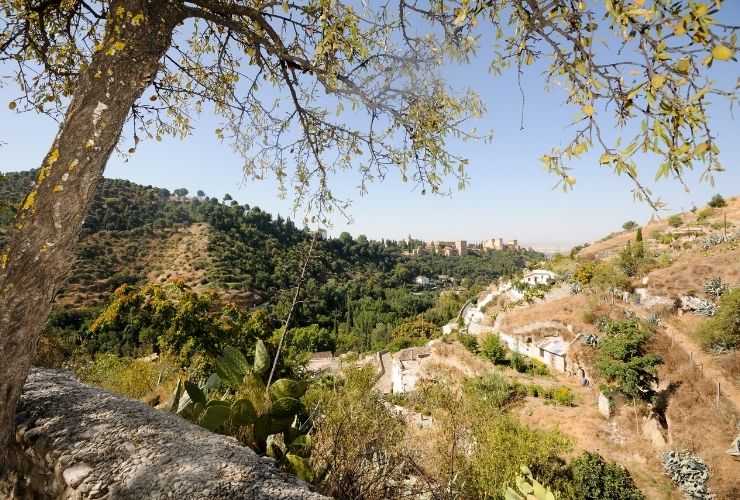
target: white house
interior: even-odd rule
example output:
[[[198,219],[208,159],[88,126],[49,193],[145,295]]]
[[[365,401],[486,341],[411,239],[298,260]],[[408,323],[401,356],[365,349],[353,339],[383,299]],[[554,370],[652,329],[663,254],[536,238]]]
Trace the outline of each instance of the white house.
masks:
[[[556,336],[546,337],[539,342],[535,342],[531,335],[510,335],[499,332],[497,335],[506,345],[509,350],[540,361],[550,367],[565,373],[567,366],[567,353],[570,345],[560,336]]]
[[[522,281],[530,285],[545,285],[551,283],[557,279],[557,274],[551,271],[543,269],[535,269],[525,274]]]
[[[394,393],[405,393],[414,390],[420,376],[423,360],[431,355],[431,350],[427,347],[416,347],[402,350],[393,358],[391,370],[391,391]]]
[[[416,284],[421,286],[426,287],[431,285],[431,279],[425,276],[421,275],[415,278],[415,282]]]

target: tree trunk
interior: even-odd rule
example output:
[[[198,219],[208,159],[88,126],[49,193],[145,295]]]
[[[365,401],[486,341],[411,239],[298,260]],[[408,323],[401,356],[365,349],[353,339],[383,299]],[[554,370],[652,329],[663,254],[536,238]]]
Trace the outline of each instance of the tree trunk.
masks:
[[[110,155],[118,142],[122,128],[132,107],[156,74],[163,56],[170,46],[173,29],[182,19],[178,3],[171,0],[114,0],[109,10],[104,41],[80,76],[63,124],[41,166],[34,186],[19,208],[9,244],[0,258],[0,462],[4,461],[3,453],[15,431],[15,408],[35,352],[40,332],[44,326],[54,298],[71,267],[78,235]]]

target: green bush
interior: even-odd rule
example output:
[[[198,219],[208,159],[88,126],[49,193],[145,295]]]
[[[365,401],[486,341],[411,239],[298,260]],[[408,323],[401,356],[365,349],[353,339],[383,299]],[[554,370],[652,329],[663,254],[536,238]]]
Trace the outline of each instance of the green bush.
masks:
[[[553,390],[552,395],[552,399],[558,404],[564,406],[574,406],[575,400],[575,395],[571,389],[567,387],[563,386],[559,386]]]
[[[480,346],[480,354],[495,364],[500,364],[506,361],[506,348],[496,334],[490,334],[484,338]]]
[[[606,462],[601,456],[595,453],[585,452],[570,464],[570,469],[572,474],[576,498],[580,500],[641,500],[646,498],[635,485],[629,471],[620,465]]]
[[[724,350],[740,348],[740,288],[736,288],[723,294],[720,300],[717,313],[700,326],[697,333],[702,343],[706,348]]]
[[[646,353],[646,345],[652,334],[635,319],[619,321],[605,320],[600,327],[604,334],[599,343],[596,367],[602,377],[606,379],[607,386],[612,390],[617,390],[630,397],[650,401],[655,393],[653,386],[657,384],[657,367],[662,363],[662,359],[656,355]]]
[[[708,206],[714,208],[721,208],[726,206],[727,204],[725,200],[720,194],[715,194],[708,203]]]
[[[478,341],[476,337],[470,334],[459,332],[458,338],[462,345],[469,351],[475,354],[479,353],[479,346]]]
[[[683,220],[681,215],[679,214],[674,214],[668,218],[668,224],[673,227],[679,227],[683,224]]]
[[[519,354],[515,352],[511,356],[510,362],[512,367],[519,373],[526,373],[528,368],[528,364],[526,358]]]
[[[515,400],[519,396],[521,392],[518,387],[510,383],[500,374],[495,372],[472,380],[468,385],[468,390],[473,392],[473,396],[486,403],[498,408],[503,408]]]
[[[321,415],[321,421],[312,434],[311,468],[315,473],[314,484],[321,493],[335,498],[385,498],[384,492],[390,492],[406,479],[406,466],[411,462],[405,442],[406,428],[404,421],[388,408],[380,394],[373,389],[377,377],[371,367],[347,369],[338,384],[325,385],[313,384],[306,396],[307,406],[316,409],[316,413]],[[382,459],[383,467],[378,467],[378,459]]]
[[[545,389],[541,386],[537,384],[531,384],[527,386],[526,385],[527,394],[528,396],[535,397],[543,397],[546,393]]]

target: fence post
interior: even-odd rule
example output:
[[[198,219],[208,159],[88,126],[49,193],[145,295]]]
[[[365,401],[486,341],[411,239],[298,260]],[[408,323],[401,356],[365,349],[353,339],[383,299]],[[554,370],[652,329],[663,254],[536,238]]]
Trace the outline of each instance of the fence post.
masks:
[[[716,405],[718,409],[720,405],[720,383],[718,380],[716,383]]]

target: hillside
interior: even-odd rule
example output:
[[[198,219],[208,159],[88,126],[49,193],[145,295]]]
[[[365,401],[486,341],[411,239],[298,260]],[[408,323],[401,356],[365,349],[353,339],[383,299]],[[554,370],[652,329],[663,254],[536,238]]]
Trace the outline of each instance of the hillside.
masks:
[[[613,234],[580,250],[574,257],[559,256],[543,265],[560,274],[560,280],[539,299],[528,302],[505,297],[506,286],[491,289],[498,294],[484,309],[486,315],[475,330],[479,337],[494,334],[506,340],[508,348],[546,362],[533,346],[544,346],[554,338],[561,338],[568,361],[565,371],[553,373],[558,383],[571,387],[581,408],[555,408],[530,397],[516,409],[519,418],[536,428],[557,429],[572,438],[578,448],[594,451],[629,468],[647,498],[680,498],[678,485],[664,482],[663,452],[687,450],[708,465],[708,486],[717,499],[735,499],[740,495],[740,450],[732,450],[740,431],[740,299],[740,197],[726,199],[726,206],[706,207],[649,223],[642,228]],[[610,343],[611,353],[619,356],[618,362],[606,366],[600,343],[614,335],[622,336],[627,343]],[[606,420],[597,410],[597,400],[604,394],[614,407]],[[648,381],[639,392],[629,388],[631,375]],[[588,380],[588,385],[578,384],[579,378]],[[711,498],[698,492],[694,498]],[[630,329],[642,329],[639,337]],[[547,378],[537,379],[542,386]]]

